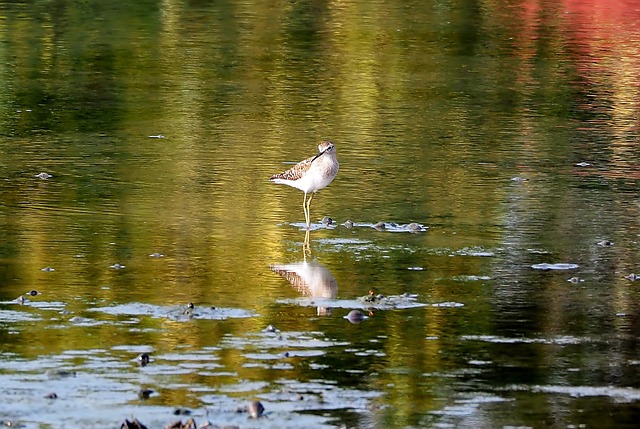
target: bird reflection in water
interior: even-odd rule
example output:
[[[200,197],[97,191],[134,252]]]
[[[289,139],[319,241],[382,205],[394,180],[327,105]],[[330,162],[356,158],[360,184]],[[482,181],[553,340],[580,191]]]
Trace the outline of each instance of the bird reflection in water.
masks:
[[[338,287],[336,279],[326,267],[315,260],[307,262],[306,257],[303,261],[289,264],[274,264],[270,265],[271,270],[288,280],[293,287],[304,296],[312,298],[319,298],[334,299],[337,297]],[[332,307],[317,307],[317,314],[321,316],[331,315],[332,311]]]

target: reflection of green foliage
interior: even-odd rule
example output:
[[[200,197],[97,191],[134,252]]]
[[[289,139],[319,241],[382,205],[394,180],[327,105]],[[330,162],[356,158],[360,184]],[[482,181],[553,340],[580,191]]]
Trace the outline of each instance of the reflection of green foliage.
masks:
[[[492,279],[515,270],[516,286],[525,284],[518,271],[532,256],[525,252],[486,258],[455,254],[453,250],[473,246],[491,249],[516,242],[523,249],[543,247],[563,257],[571,256],[568,236],[583,248],[612,226],[603,225],[587,196],[574,192],[572,178],[549,171],[583,153],[608,160],[607,150],[592,154],[592,147],[566,125],[566,119],[616,114],[615,109],[575,111],[586,96],[572,84],[580,54],[566,52],[567,34],[549,11],[536,22],[494,2],[283,2],[150,1],[122,2],[98,1],[3,3],[0,9],[0,267],[0,294],[8,300],[33,287],[44,292],[44,299],[66,302],[69,310],[82,315],[88,306],[134,301],[170,306],[191,302],[253,309],[261,316],[241,321],[179,323],[143,318],[137,331],[108,323],[88,328],[43,329],[62,322],[53,316],[10,335],[0,326],[0,339],[13,352],[29,358],[70,349],[107,348],[117,344],[149,344],[162,351],[215,346],[226,335],[241,336],[280,321],[284,329],[323,330],[329,338],[380,352],[361,357],[336,347],[312,362],[328,367],[321,376],[355,386],[389,391],[383,401],[393,405],[380,414],[392,425],[421,425],[418,415],[443,406],[436,399],[455,395],[447,377],[473,358],[491,360],[508,348],[456,342],[462,334],[490,332],[510,301],[494,295],[493,287],[511,288]],[[341,314],[321,320],[312,311],[275,305],[274,298],[298,293],[269,272],[268,264],[299,256],[300,231],[280,223],[300,220],[300,197],[292,190],[268,188],[267,178],[287,163],[311,155],[319,138],[335,139],[342,168],[335,182],[318,196],[318,214],[323,209],[338,220],[420,222],[433,226],[426,234],[392,234],[366,230],[313,231],[312,240],[337,236],[360,239],[371,247],[335,252],[331,245],[312,245],[338,280],[340,297],[363,296],[372,287],[384,293],[417,292],[427,301],[464,301],[465,309],[429,308],[403,313],[381,312],[359,327],[342,325]],[[567,322],[566,308],[589,308],[589,294],[570,297],[543,282],[540,293],[530,293],[526,333],[553,335]],[[241,350],[222,350],[220,361],[246,379],[278,380],[280,373],[243,368]],[[299,363],[288,375],[303,380],[318,377],[317,370]],[[554,353],[530,346],[520,347],[536,362],[552,358]],[[610,184],[597,182],[586,193],[602,199]],[[524,172],[536,180],[508,185],[510,178]],[[573,315],[578,331],[590,322],[584,315]],[[492,281],[461,281],[467,275],[487,275]],[[33,178],[42,168],[54,174],[51,180]],[[363,375],[344,380],[344,367]],[[116,261],[127,266],[123,271],[108,268]],[[151,252],[165,252],[166,258],[149,259]],[[43,266],[55,266],[55,273],[39,272]],[[625,307],[628,291],[614,305]]]

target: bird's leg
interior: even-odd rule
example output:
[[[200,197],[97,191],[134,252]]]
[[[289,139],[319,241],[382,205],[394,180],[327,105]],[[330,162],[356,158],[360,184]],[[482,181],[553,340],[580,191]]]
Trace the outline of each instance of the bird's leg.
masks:
[[[307,206],[306,210],[307,216],[307,228],[311,227],[310,226],[310,207],[311,201],[313,197],[315,194],[315,192],[311,193],[307,202]]]
[[[306,206],[307,198],[307,194],[305,191],[304,195],[303,204],[303,209],[305,218],[305,222],[307,226],[307,230],[309,226],[309,225],[307,209],[307,204]]]

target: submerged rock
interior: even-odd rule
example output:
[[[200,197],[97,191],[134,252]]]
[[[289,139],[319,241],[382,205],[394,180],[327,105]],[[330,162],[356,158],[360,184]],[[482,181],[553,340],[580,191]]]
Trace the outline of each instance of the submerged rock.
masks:
[[[352,228],[356,225],[355,224],[353,221],[349,220],[346,221],[345,221],[343,225],[347,228]]]

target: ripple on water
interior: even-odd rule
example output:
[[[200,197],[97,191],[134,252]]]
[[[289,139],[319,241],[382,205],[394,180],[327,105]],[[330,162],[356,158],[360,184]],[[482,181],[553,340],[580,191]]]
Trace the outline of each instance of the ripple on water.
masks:
[[[570,270],[579,268],[579,265],[571,263],[542,263],[538,264],[532,264],[531,268],[539,270],[549,271],[550,270]]]
[[[607,397],[612,399],[618,403],[630,403],[640,401],[640,389],[635,388],[631,388],[607,386],[576,386],[542,385],[535,385],[531,386],[525,385],[513,385],[504,389],[506,390],[531,392],[535,393],[562,394],[577,398],[584,397]]]
[[[479,341],[501,344],[529,344],[533,343],[555,345],[571,345],[582,344],[586,342],[592,342],[595,340],[588,338],[582,338],[571,336],[559,336],[547,338],[506,337],[489,335],[464,335],[460,337],[462,340]]]
[[[89,311],[100,312],[107,314],[119,316],[148,316],[154,318],[167,318],[180,321],[187,321],[192,319],[223,320],[235,318],[247,318],[256,316],[256,314],[244,309],[212,307],[204,306],[200,307],[196,306],[192,312],[186,313],[186,306],[174,306],[172,307],[141,303],[129,303],[105,307],[101,307],[89,309]]]

